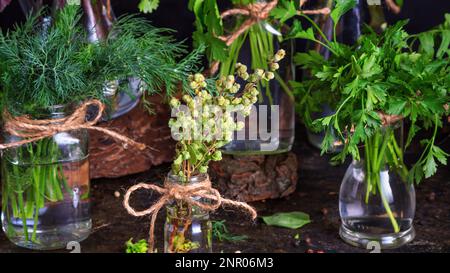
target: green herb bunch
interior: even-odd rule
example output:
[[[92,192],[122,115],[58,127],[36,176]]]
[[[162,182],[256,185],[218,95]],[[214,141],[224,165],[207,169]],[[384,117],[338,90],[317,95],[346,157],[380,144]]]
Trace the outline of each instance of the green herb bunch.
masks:
[[[176,111],[175,116],[168,121],[172,131],[172,136],[178,141],[175,158],[172,167],[172,173],[185,180],[200,173],[206,173],[210,160],[219,161],[223,157],[218,149],[231,141],[234,130],[241,130],[244,126],[244,121],[236,121],[231,114],[236,113],[244,117],[249,115],[253,104],[257,101],[259,93],[256,85],[261,81],[267,82],[274,78],[274,73],[278,68],[277,63],[284,58],[285,54],[284,50],[280,50],[269,61],[270,70],[256,69],[253,73],[249,73],[246,66],[240,63],[236,64],[236,71],[234,75],[222,76],[218,78],[213,86],[208,84],[203,74],[196,74],[189,77],[190,87],[194,96],[186,94],[180,100],[174,97],[170,100],[170,104]],[[243,88],[237,81],[237,77],[247,82]]]
[[[195,24],[196,30],[193,34],[194,46],[207,45],[207,54],[208,60],[212,61],[216,60],[226,64],[226,66],[230,68],[224,70],[234,72],[234,63],[236,63],[239,51],[246,37],[252,32],[268,32],[263,30],[261,25],[257,24],[247,32],[241,35],[242,39],[237,39],[229,48],[220,37],[225,34],[226,28],[230,28],[224,22],[220,14],[218,1],[190,0],[188,5],[190,10],[194,13],[196,19]],[[303,15],[300,11],[300,1],[283,0],[279,0],[277,5],[271,12],[267,20],[276,23],[277,29],[280,29],[288,26],[283,24],[288,20],[297,15]],[[263,33],[260,33],[259,40],[252,41],[256,43],[254,49],[263,55],[268,54],[263,48],[267,49],[272,49],[268,42],[272,42],[272,35],[268,34],[264,37]],[[234,7],[239,7],[257,3],[259,0],[230,0],[229,3]],[[261,62],[254,64],[256,69],[258,67],[262,68],[267,65],[266,61],[268,57],[274,54],[275,51],[264,57]],[[246,18],[239,17],[232,29],[239,27]]]
[[[219,9],[219,5],[217,0],[210,1],[196,0],[190,0],[188,6],[195,16],[195,26],[196,30],[193,34],[194,46],[206,45],[206,54],[210,64],[220,63],[219,75],[226,76],[234,73],[236,64],[241,56],[241,51],[247,42],[249,46],[251,57],[251,69],[259,68],[268,70],[267,61],[269,57],[274,55],[277,50],[278,44],[282,47],[291,47],[291,44],[284,44],[285,40],[283,36],[286,31],[290,27],[284,22],[298,15],[305,16],[301,11],[301,1],[281,0],[278,1],[276,7],[272,9],[266,20],[256,23],[239,35],[235,40],[228,44],[225,37],[238,30],[247,20],[249,16],[234,16],[235,20],[231,22],[227,19],[222,18]],[[274,74],[276,82],[291,101],[295,100],[291,88],[287,81],[292,79],[291,75],[279,75],[282,73],[276,72]],[[264,101],[264,94],[267,98],[267,101],[271,104],[275,103],[269,85],[262,83],[259,89],[262,91],[259,97],[260,104]],[[233,8],[239,8],[260,2],[270,2],[270,0],[265,1],[253,0],[232,0],[226,1]],[[290,71],[287,66],[283,70]]]
[[[57,11],[50,26],[45,26],[39,18],[46,12],[42,10],[36,15],[28,18],[24,24],[5,34],[0,34],[0,56],[1,70],[0,84],[4,93],[1,100],[2,108],[6,108],[15,115],[37,113],[51,106],[81,101],[90,98],[103,99],[102,89],[105,82],[130,77],[139,77],[149,93],[160,92],[164,87],[169,94],[176,90],[180,81],[187,85],[186,78],[199,60],[201,49],[192,53],[183,60],[178,60],[187,53],[186,48],[172,39],[169,30],[155,28],[142,19],[132,16],[119,18],[106,40],[93,44],[89,43],[82,25],[80,9],[78,5],[67,5],[62,9]]]
[[[410,35],[403,29],[407,21],[402,21],[388,28],[379,36],[369,28],[367,34],[363,35],[354,46],[347,46],[336,41],[336,35],[329,41],[313,21],[310,29],[302,29],[300,23],[295,23],[292,37],[307,39],[320,43],[333,53],[327,61],[318,52],[298,53],[295,58],[296,63],[311,73],[311,79],[298,83],[292,83],[298,98],[297,109],[307,125],[314,130],[326,132],[322,147],[322,153],[329,151],[335,138],[333,130],[344,144],[343,150],[333,158],[333,162],[343,162],[348,154],[358,161],[361,157],[359,148],[363,143],[365,147],[366,164],[374,164],[366,168],[375,172],[385,163],[397,169],[401,177],[405,180],[418,183],[436,172],[438,162],[445,165],[449,154],[436,146],[435,141],[438,128],[442,126],[442,117],[448,113],[450,77],[449,70],[450,16],[446,15],[446,24],[437,29],[417,35]],[[403,149],[392,139],[377,134],[383,126],[381,115],[397,115],[411,123],[404,149],[408,147],[419,129],[432,129],[433,133],[431,137],[420,141],[424,145],[423,153],[409,172],[403,163]],[[356,1],[350,0],[336,1],[336,5],[331,14],[335,27],[343,14],[353,7]],[[314,120],[313,115],[324,104],[330,105],[335,113],[326,117]],[[419,50],[414,50],[415,40],[419,41]],[[378,178],[374,177],[374,189]]]

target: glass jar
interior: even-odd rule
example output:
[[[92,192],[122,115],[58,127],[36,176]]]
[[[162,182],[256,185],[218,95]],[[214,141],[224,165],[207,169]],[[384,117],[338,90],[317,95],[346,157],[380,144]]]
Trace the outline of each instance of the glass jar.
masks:
[[[191,205],[179,200],[177,200],[166,206],[166,220],[164,228],[164,253],[212,253],[212,226],[208,212],[203,210],[196,206]],[[183,182],[179,176],[169,174],[166,183],[174,183],[184,185],[190,185],[204,181],[208,178],[207,174],[203,174],[191,177],[188,182]],[[202,198],[198,198],[197,202]]]
[[[91,229],[90,202],[90,188],[88,150],[88,132],[84,129],[58,133],[53,136],[35,142],[4,150],[2,157],[2,212],[1,217],[3,230],[10,241],[19,246],[27,248],[43,250],[65,248],[69,241],[81,241],[89,236]],[[67,112],[72,107],[62,106],[55,106],[38,118],[59,119],[65,117]],[[4,139],[10,143],[21,139],[7,134]]]
[[[288,81],[295,79],[295,70],[293,64],[294,44],[292,40],[282,41],[282,34],[266,21],[262,21],[254,25],[237,39],[230,47],[230,51],[235,53],[230,55],[230,60],[221,63],[220,72],[222,76],[233,74],[235,65],[238,61],[253,69],[260,68],[268,69],[267,64],[269,57],[273,56],[279,49],[285,49],[286,57],[279,63],[280,69],[275,72],[275,78],[268,83],[261,84],[258,88],[260,95],[258,100],[254,105],[250,116],[245,118],[245,127],[240,131],[234,133],[233,140],[222,148],[223,152],[227,154],[251,155],[258,154],[276,154],[290,151],[294,142],[295,130],[295,110],[294,99]]]
[[[374,241],[380,244],[381,249],[398,248],[414,239],[415,232],[412,224],[415,212],[415,193],[414,186],[406,182],[407,170],[403,162],[403,153],[397,137],[401,135],[402,126],[398,124],[394,126],[384,126],[376,132],[366,142],[363,149],[364,159],[352,161],[346,172],[341,185],[339,197],[339,208],[342,224],[340,230],[340,236],[346,242],[355,246],[366,248],[368,243]]]

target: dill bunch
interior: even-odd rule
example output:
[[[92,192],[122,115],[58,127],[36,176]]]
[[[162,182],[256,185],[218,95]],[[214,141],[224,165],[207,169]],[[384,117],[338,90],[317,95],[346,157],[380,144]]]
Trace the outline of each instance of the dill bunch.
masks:
[[[186,78],[196,66],[200,59],[202,49],[197,50],[182,59],[188,52],[185,47],[170,36],[171,30],[155,28],[143,19],[133,16],[122,17],[114,24],[109,36],[103,41],[93,44],[88,42],[87,35],[81,23],[81,12],[79,6],[69,5],[57,11],[50,26],[45,27],[40,19],[46,10],[42,10],[35,15],[27,18],[26,22],[5,34],[0,34],[0,84],[4,93],[0,96],[2,109],[6,107],[13,115],[30,114],[37,114],[53,105],[66,104],[92,98],[104,100],[102,92],[103,86],[106,81],[131,77],[138,77],[150,94],[165,90],[169,95],[179,88],[180,81],[186,88],[188,84]]]

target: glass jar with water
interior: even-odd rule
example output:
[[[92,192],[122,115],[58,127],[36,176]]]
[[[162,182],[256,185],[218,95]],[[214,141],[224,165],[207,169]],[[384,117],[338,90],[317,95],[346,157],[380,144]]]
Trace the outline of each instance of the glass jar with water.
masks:
[[[269,82],[264,82],[258,85],[259,96],[249,116],[242,120],[245,124],[243,129],[234,133],[233,140],[222,148],[223,152],[227,154],[240,155],[269,154],[276,154],[290,151],[294,142],[295,128],[295,112],[294,99],[289,82],[295,78],[295,69],[292,61],[295,49],[293,40],[283,40],[282,33],[267,21],[261,21],[251,27],[237,38],[229,47],[230,55],[227,61],[221,63],[219,76],[232,75],[238,62],[254,69],[260,68],[268,70],[268,60],[280,49],[285,49],[286,57],[279,63],[280,69],[274,73],[275,78]],[[224,22],[225,27],[230,33],[246,19],[238,16],[233,20]]]
[[[164,253],[208,253],[212,252],[212,225],[209,216],[209,212],[204,210],[197,206],[189,204],[187,202],[180,200],[176,200],[166,206],[166,212],[167,214],[164,229]],[[192,185],[196,183],[204,182],[208,178],[207,174],[201,174],[193,176],[187,181],[183,181],[180,177],[169,173],[166,183],[170,183],[184,185]],[[203,201],[199,197],[196,201]]]
[[[88,237],[91,229],[89,164],[88,157],[88,132],[84,129],[58,133],[53,136],[39,140],[35,142],[4,150],[2,157],[2,210],[1,217],[3,230],[10,241],[19,246],[27,248],[43,250],[65,248],[68,242],[74,241],[78,242]],[[44,111],[40,119],[62,119],[74,108],[66,106],[55,106]],[[10,143],[21,140],[15,136],[5,135],[5,141]]]
[[[407,182],[408,171],[403,161],[403,152],[401,143],[402,135],[402,124],[398,123],[394,125],[387,125],[382,127],[366,140],[360,154],[365,156],[359,160],[353,160],[346,172],[341,185],[339,196],[339,207],[342,224],[340,230],[340,236],[346,242],[352,245],[364,248],[370,243],[377,242],[382,249],[397,248],[412,240],[416,234],[412,225],[415,212],[415,192],[413,184]]]

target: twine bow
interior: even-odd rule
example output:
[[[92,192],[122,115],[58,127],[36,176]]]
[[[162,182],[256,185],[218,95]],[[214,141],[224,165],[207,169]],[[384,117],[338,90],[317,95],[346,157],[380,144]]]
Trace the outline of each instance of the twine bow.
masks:
[[[227,205],[245,210],[250,214],[253,220],[257,217],[257,213],[252,207],[245,203],[223,198],[218,191],[212,187],[209,178],[204,180],[204,181],[188,185],[182,185],[170,182],[166,178],[163,188],[153,184],[141,183],[135,185],[129,188],[124,196],[123,205],[129,214],[137,217],[151,215],[151,219],[149,233],[149,246],[148,251],[153,253],[154,245],[154,232],[155,224],[158,213],[163,206],[174,200],[180,200],[192,206],[197,206],[205,211],[215,211],[222,205]],[[145,189],[157,192],[162,195],[159,200],[146,210],[137,211],[131,207],[129,203],[130,195],[138,189]]]
[[[247,16],[248,17],[239,27],[236,31],[227,36],[223,36],[217,37],[221,40],[224,41],[227,46],[229,46],[242,34],[255,24],[263,20],[267,19],[270,13],[278,4],[278,0],[273,0],[269,2],[262,2],[252,3],[245,6],[240,7],[227,10],[220,14],[222,19],[230,16],[239,15]],[[329,14],[331,10],[327,7],[322,9],[312,10],[303,10],[296,12],[299,14]],[[218,69],[220,62],[215,61],[211,63],[209,70],[205,73],[212,75],[216,73]],[[306,0],[300,0],[300,8],[308,1]]]
[[[140,150],[144,150],[147,146],[144,144],[136,142],[129,138],[108,129],[94,126],[101,118],[105,107],[103,103],[96,99],[87,101],[74,111],[70,116],[57,119],[48,119],[36,120],[26,116],[13,117],[7,110],[4,114],[5,125],[3,129],[11,135],[19,137],[24,139],[16,142],[0,144],[0,150],[21,146],[21,145],[37,141],[44,138],[50,137],[58,133],[81,129],[95,130],[103,133],[123,143],[124,148],[127,148],[129,145],[137,148]],[[97,106],[98,110],[97,116],[93,119],[89,121],[86,120],[87,108],[92,105]]]

